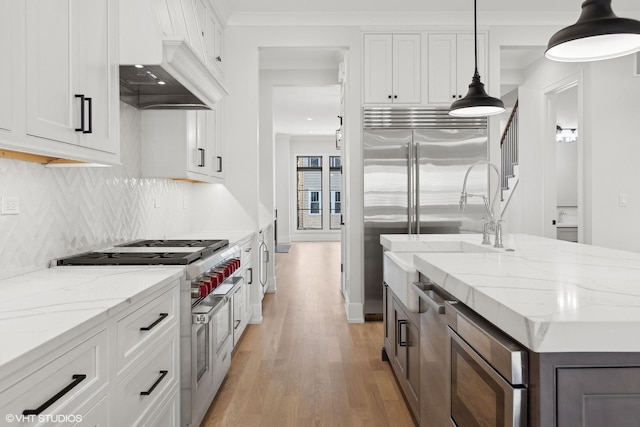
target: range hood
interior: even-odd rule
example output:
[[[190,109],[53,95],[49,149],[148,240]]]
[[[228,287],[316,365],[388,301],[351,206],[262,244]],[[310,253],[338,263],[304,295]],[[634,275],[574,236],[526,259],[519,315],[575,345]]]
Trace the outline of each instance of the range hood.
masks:
[[[121,101],[140,109],[209,109],[228,92],[217,76],[205,63],[204,47],[197,26],[197,22],[193,2],[189,0],[166,0],[162,1],[146,0],[120,0],[119,6],[120,20],[120,95]]]

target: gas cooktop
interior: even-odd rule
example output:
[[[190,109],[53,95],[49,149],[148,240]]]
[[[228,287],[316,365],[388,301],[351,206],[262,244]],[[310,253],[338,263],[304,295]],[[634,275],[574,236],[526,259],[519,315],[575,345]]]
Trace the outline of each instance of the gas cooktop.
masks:
[[[53,264],[59,266],[78,266],[133,265],[188,265],[195,261],[208,257],[229,244],[228,240],[139,240],[118,245],[107,249],[84,253],[60,259],[54,260]]]

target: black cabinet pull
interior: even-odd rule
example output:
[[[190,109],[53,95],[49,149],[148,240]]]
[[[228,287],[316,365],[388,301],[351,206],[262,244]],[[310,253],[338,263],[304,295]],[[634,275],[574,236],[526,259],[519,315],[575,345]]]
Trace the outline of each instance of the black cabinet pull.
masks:
[[[205,165],[205,149],[201,148],[196,149],[200,152],[200,162],[198,165],[198,167],[204,167]]]
[[[168,373],[168,371],[166,370],[161,370],[160,372],[159,370],[160,376],[154,383],[149,390],[140,392],[140,395],[145,396],[146,396],[150,395],[159,384],[165,377]]]
[[[153,323],[146,327],[142,327],[141,326],[140,331],[149,331],[152,329],[168,316],[168,313],[160,313],[160,315],[158,319],[153,322]]]
[[[452,98],[455,99],[456,97],[455,93],[454,95],[453,93]]]
[[[399,346],[403,347],[407,347],[408,345],[407,341],[402,339],[402,326],[407,324],[409,322],[405,320],[399,320],[397,326],[397,342]]]
[[[84,380],[86,379],[86,375],[82,374],[77,374],[72,376],[73,381],[68,385],[36,409],[30,409],[24,410],[22,414],[25,416],[33,415],[37,416],[74,388]]]
[[[222,61],[222,60],[221,56],[217,56],[215,59],[216,59],[216,61],[221,63]]]
[[[253,268],[248,268],[247,270],[249,274],[249,279],[247,284],[252,284],[253,282]]]
[[[391,99],[392,99],[392,95],[388,95],[388,98]]]
[[[88,102],[88,120],[89,124],[88,126],[88,130],[84,130],[84,124],[82,125],[83,127],[83,133],[88,134],[92,133],[92,98],[90,97],[85,97],[83,100]],[[84,111],[83,114],[83,122],[84,120]]]
[[[77,132],[85,132],[85,95],[81,94],[77,94],[76,93],[75,98],[80,98],[80,108],[81,106],[80,115],[80,128],[75,128],[76,133]]]
[[[234,330],[238,328],[237,327],[240,325],[241,321],[239,320],[237,320],[233,323],[235,323],[234,328]]]
[[[397,99],[399,97],[396,95],[394,95],[394,99]]]
[[[223,161],[221,156],[217,156],[218,161],[218,165],[217,172],[222,172],[223,168]]]

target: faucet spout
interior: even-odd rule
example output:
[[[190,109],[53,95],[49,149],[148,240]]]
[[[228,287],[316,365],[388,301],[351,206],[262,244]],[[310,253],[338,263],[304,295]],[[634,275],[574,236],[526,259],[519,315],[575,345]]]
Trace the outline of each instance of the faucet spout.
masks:
[[[484,160],[480,160],[471,165],[467,170],[464,178],[460,201],[460,210],[465,212],[467,203],[467,198],[475,195],[466,193],[467,182],[470,171],[476,166],[484,164],[492,168],[496,173],[498,178],[495,192],[494,197],[490,205],[489,205],[488,201],[488,197],[483,196],[485,208],[490,221],[494,221],[494,209],[497,198],[499,193],[500,179],[500,174],[496,166],[489,162]]]

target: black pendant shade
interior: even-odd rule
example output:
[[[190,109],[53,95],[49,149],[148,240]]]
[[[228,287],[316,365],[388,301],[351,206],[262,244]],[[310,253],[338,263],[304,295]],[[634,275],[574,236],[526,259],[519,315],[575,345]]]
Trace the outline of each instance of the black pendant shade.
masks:
[[[577,22],[559,31],[550,38],[545,56],[550,59],[565,62],[580,62],[601,60],[614,58],[640,51],[640,21],[632,19],[617,17],[613,12],[611,6],[611,0],[585,0],[582,4],[582,12]]]
[[[485,90],[478,71],[477,62],[477,11],[476,0],[474,0],[474,41],[475,71],[468,92],[464,97],[452,103],[450,108],[449,115],[466,117],[481,116],[487,116],[501,113],[505,111],[503,103],[500,99],[494,98],[488,95]]]

